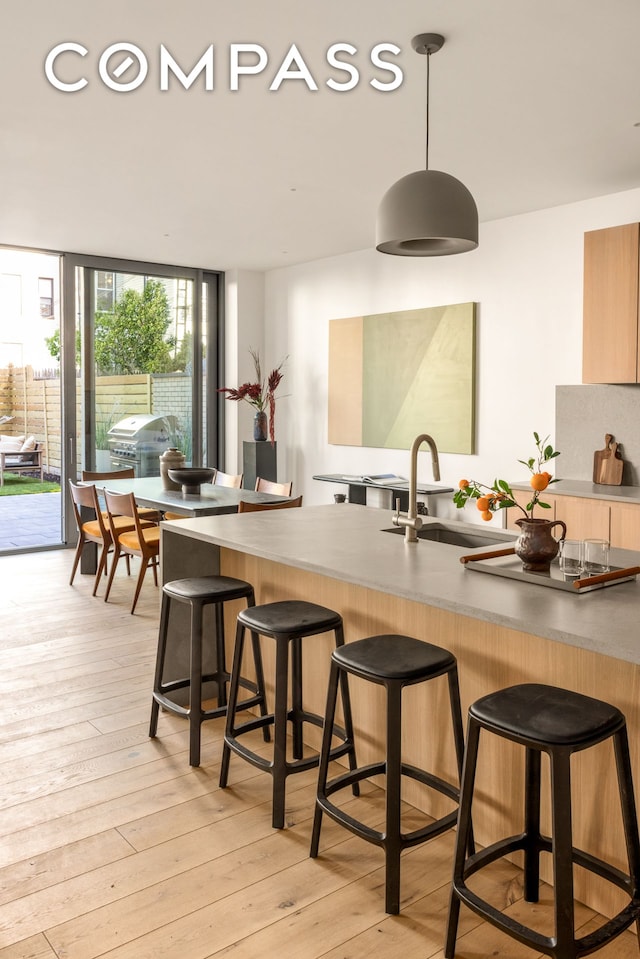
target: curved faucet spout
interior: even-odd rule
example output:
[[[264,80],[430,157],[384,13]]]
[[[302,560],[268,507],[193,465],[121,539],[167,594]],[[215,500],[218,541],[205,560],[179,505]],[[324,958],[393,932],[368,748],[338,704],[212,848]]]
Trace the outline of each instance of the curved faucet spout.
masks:
[[[423,522],[417,514],[417,459],[419,449],[424,442],[430,447],[432,461],[432,469],[434,481],[440,481],[440,475],[438,451],[434,439],[428,434],[419,434],[413,442],[410,454],[410,478],[408,511],[406,517],[396,515],[393,520],[394,524],[405,527],[405,542],[417,542],[417,530],[421,528]]]

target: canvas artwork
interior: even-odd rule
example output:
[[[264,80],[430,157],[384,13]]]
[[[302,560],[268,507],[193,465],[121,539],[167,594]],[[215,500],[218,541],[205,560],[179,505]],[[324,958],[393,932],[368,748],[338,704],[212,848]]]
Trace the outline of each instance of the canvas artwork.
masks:
[[[475,398],[475,302],[333,320],[329,323],[329,444],[408,449],[417,435],[426,432],[432,436],[441,452],[470,454],[475,452],[474,402]]]

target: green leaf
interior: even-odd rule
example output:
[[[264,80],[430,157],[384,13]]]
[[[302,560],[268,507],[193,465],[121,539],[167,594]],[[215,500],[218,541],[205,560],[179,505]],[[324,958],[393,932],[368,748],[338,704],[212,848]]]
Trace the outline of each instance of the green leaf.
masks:
[[[545,509],[549,509],[551,508],[550,504],[546,503],[542,501],[538,501],[538,506]]]

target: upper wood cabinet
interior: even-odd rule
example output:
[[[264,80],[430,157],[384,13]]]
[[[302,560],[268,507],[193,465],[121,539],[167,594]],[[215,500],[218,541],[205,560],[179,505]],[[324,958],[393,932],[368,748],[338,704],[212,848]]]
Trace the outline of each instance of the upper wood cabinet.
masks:
[[[583,383],[640,383],[638,347],[640,337],[639,310],[640,223],[626,225],[584,233],[584,246],[583,353]]]

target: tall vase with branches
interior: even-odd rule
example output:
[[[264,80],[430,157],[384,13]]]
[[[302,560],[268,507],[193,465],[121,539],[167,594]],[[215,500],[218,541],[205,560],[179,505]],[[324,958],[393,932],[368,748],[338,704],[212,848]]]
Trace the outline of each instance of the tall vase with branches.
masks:
[[[256,418],[260,414],[260,419],[268,417],[268,433],[272,446],[275,441],[275,425],[276,393],[284,376],[283,369],[287,356],[264,379],[259,352],[251,347],[249,351],[253,361],[255,373],[255,382],[245,382],[237,388],[221,387],[218,392],[226,394],[226,398],[235,401],[244,400],[256,409]],[[259,439],[258,435],[254,433],[254,438]],[[264,436],[259,438],[266,438],[266,430]]]

